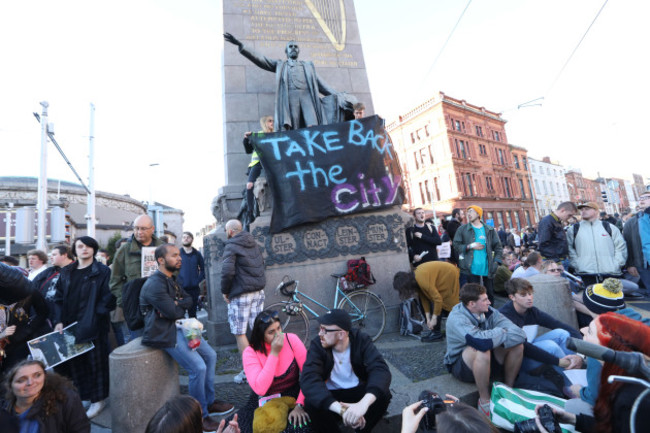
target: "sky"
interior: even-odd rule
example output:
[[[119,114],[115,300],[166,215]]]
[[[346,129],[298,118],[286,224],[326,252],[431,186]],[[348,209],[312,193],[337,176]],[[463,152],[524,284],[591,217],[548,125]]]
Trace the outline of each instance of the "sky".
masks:
[[[221,53],[223,42],[220,23],[221,3],[216,0],[153,0],[73,1],[26,0],[0,3],[0,60],[0,148],[3,154],[0,176],[39,176],[40,128],[32,113],[41,111],[40,101],[49,101],[49,121],[54,124],[55,137],[85,182],[88,175],[88,148],[91,101],[95,106],[95,188],[144,200],[152,199],[185,211],[185,229],[196,231],[213,221],[209,205],[223,182],[222,128],[218,120],[222,106]],[[437,91],[504,114],[508,142],[527,148],[530,156],[539,159],[546,156],[566,167],[580,168],[587,177],[604,176],[631,179],[631,172],[650,176],[644,156],[649,154],[644,125],[648,120],[650,62],[646,53],[650,38],[650,3],[638,0],[608,2],[569,62],[569,58],[602,6],[605,0],[473,0],[430,0],[356,0],[355,6],[375,112],[390,120],[432,97]],[[51,144],[48,149],[48,178],[77,181]],[[516,109],[522,103],[543,97],[542,104]]]

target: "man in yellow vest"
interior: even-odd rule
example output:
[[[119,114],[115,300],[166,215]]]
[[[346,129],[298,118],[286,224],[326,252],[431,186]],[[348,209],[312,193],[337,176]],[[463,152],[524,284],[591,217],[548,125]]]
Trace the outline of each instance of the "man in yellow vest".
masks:
[[[251,160],[248,166],[248,172],[247,170],[248,180],[246,186],[246,191],[247,209],[249,224],[255,220],[254,209],[254,200],[253,189],[255,182],[260,175],[262,168],[259,156],[248,139],[253,132],[249,131],[244,134],[243,144],[247,153],[251,153]],[[265,116],[260,119],[260,124],[262,128],[261,133],[269,133],[274,132],[274,120],[272,116]]]

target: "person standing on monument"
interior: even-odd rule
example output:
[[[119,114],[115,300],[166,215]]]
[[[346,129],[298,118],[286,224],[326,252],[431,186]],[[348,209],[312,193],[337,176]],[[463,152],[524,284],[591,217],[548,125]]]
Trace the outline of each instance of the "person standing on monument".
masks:
[[[319,94],[337,96],[339,106],[338,109],[350,112],[352,108],[351,98],[347,98],[332,88],[317,75],[313,62],[298,60],[300,50],[296,41],[287,42],[286,50],[287,60],[271,59],[245,47],[243,43],[230,33],[224,33],[224,39],[238,47],[240,53],[260,68],[276,73],[276,87],[275,122],[277,130],[289,130],[327,124],[328,115],[323,108]]]
[[[242,225],[240,221],[234,219],[228,221],[225,227],[227,238],[222,258],[221,283],[221,290],[224,299],[228,306],[228,318],[232,334],[235,336],[239,352],[242,353],[249,345],[246,333],[247,326],[253,327],[256,316],[263,310],[265,296],[264,289],[266,282],[264,264],[262,253],[253,236],[248,232],[242,230]],[[236,383],[241,383],[247,379],[243,370],[233,378]]]
[[[262,170],[262,166],[259,156],[250,141],[250,137],[253,131],[249,131],[244,134],[243,143],[246,153],[251,154],[251,160],[248,166],[247,174],[248,178],[246,186],[246,197],[248,224],[252,223],[256,217],[254,210],[254,196],[253,191],[254,185]],[[270,133],[274,132],[274,120],[272,116],[263,116],[260,120],[261,129],[260,133]]]
[[[363,103],[359,102],[360,103],[354,104],[353,109],[354,119],[357,120],[361,119],[365,117],[365,106]]]

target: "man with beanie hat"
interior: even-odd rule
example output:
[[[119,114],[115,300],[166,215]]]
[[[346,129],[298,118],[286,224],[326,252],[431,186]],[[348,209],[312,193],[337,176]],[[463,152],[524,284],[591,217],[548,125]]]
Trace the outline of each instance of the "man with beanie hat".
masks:
[[[368,335],[356,328],[352,329],[350,316],[345,310],[334,309],[319,317],[320,326],[318,336],[312,340],[302,372],[300,382],[300,387],[305,396],[305,408],[312,421],[311,428],[317,432],[339,432],[338,421],[342,420],[345,425],[362,432],[370,432],[386,411],[392,396],[389,389],[391,378],[390,370]]]
[[[467,208],[466,214],[468,223],[458,229],[453,240],[453,246],[458,255],[460,273],[466,276],[468,282],[478,283],[486,287],[487,292],[490,302],[494,302],[494,295],[493,280],[499,265],[502,261],[502,245],[494,228],[482,222],[483,209],[478,206],[472,205]]]

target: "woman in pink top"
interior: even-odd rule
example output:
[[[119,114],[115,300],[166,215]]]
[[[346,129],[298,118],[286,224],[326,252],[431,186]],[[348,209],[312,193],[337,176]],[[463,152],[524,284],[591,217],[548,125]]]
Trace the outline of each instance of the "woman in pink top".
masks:
[[[242,433],[251,433],[254,411],[260,404],[263,397],[293,396],[298,404],[289,412],[286,432],[310,432],[308,425],[309,417],[303,407],[304,397],[299,385],[299,376],[306,358],[307,351],[299,337],[294,334],[284,334],[282,330],[277,311],[264,311],[256,317],[250,339],[250,346],[245,349],[242,356],[244,370],[249,384],[253,391],[247,404],[238,411],[239,415],[238,422]]]

